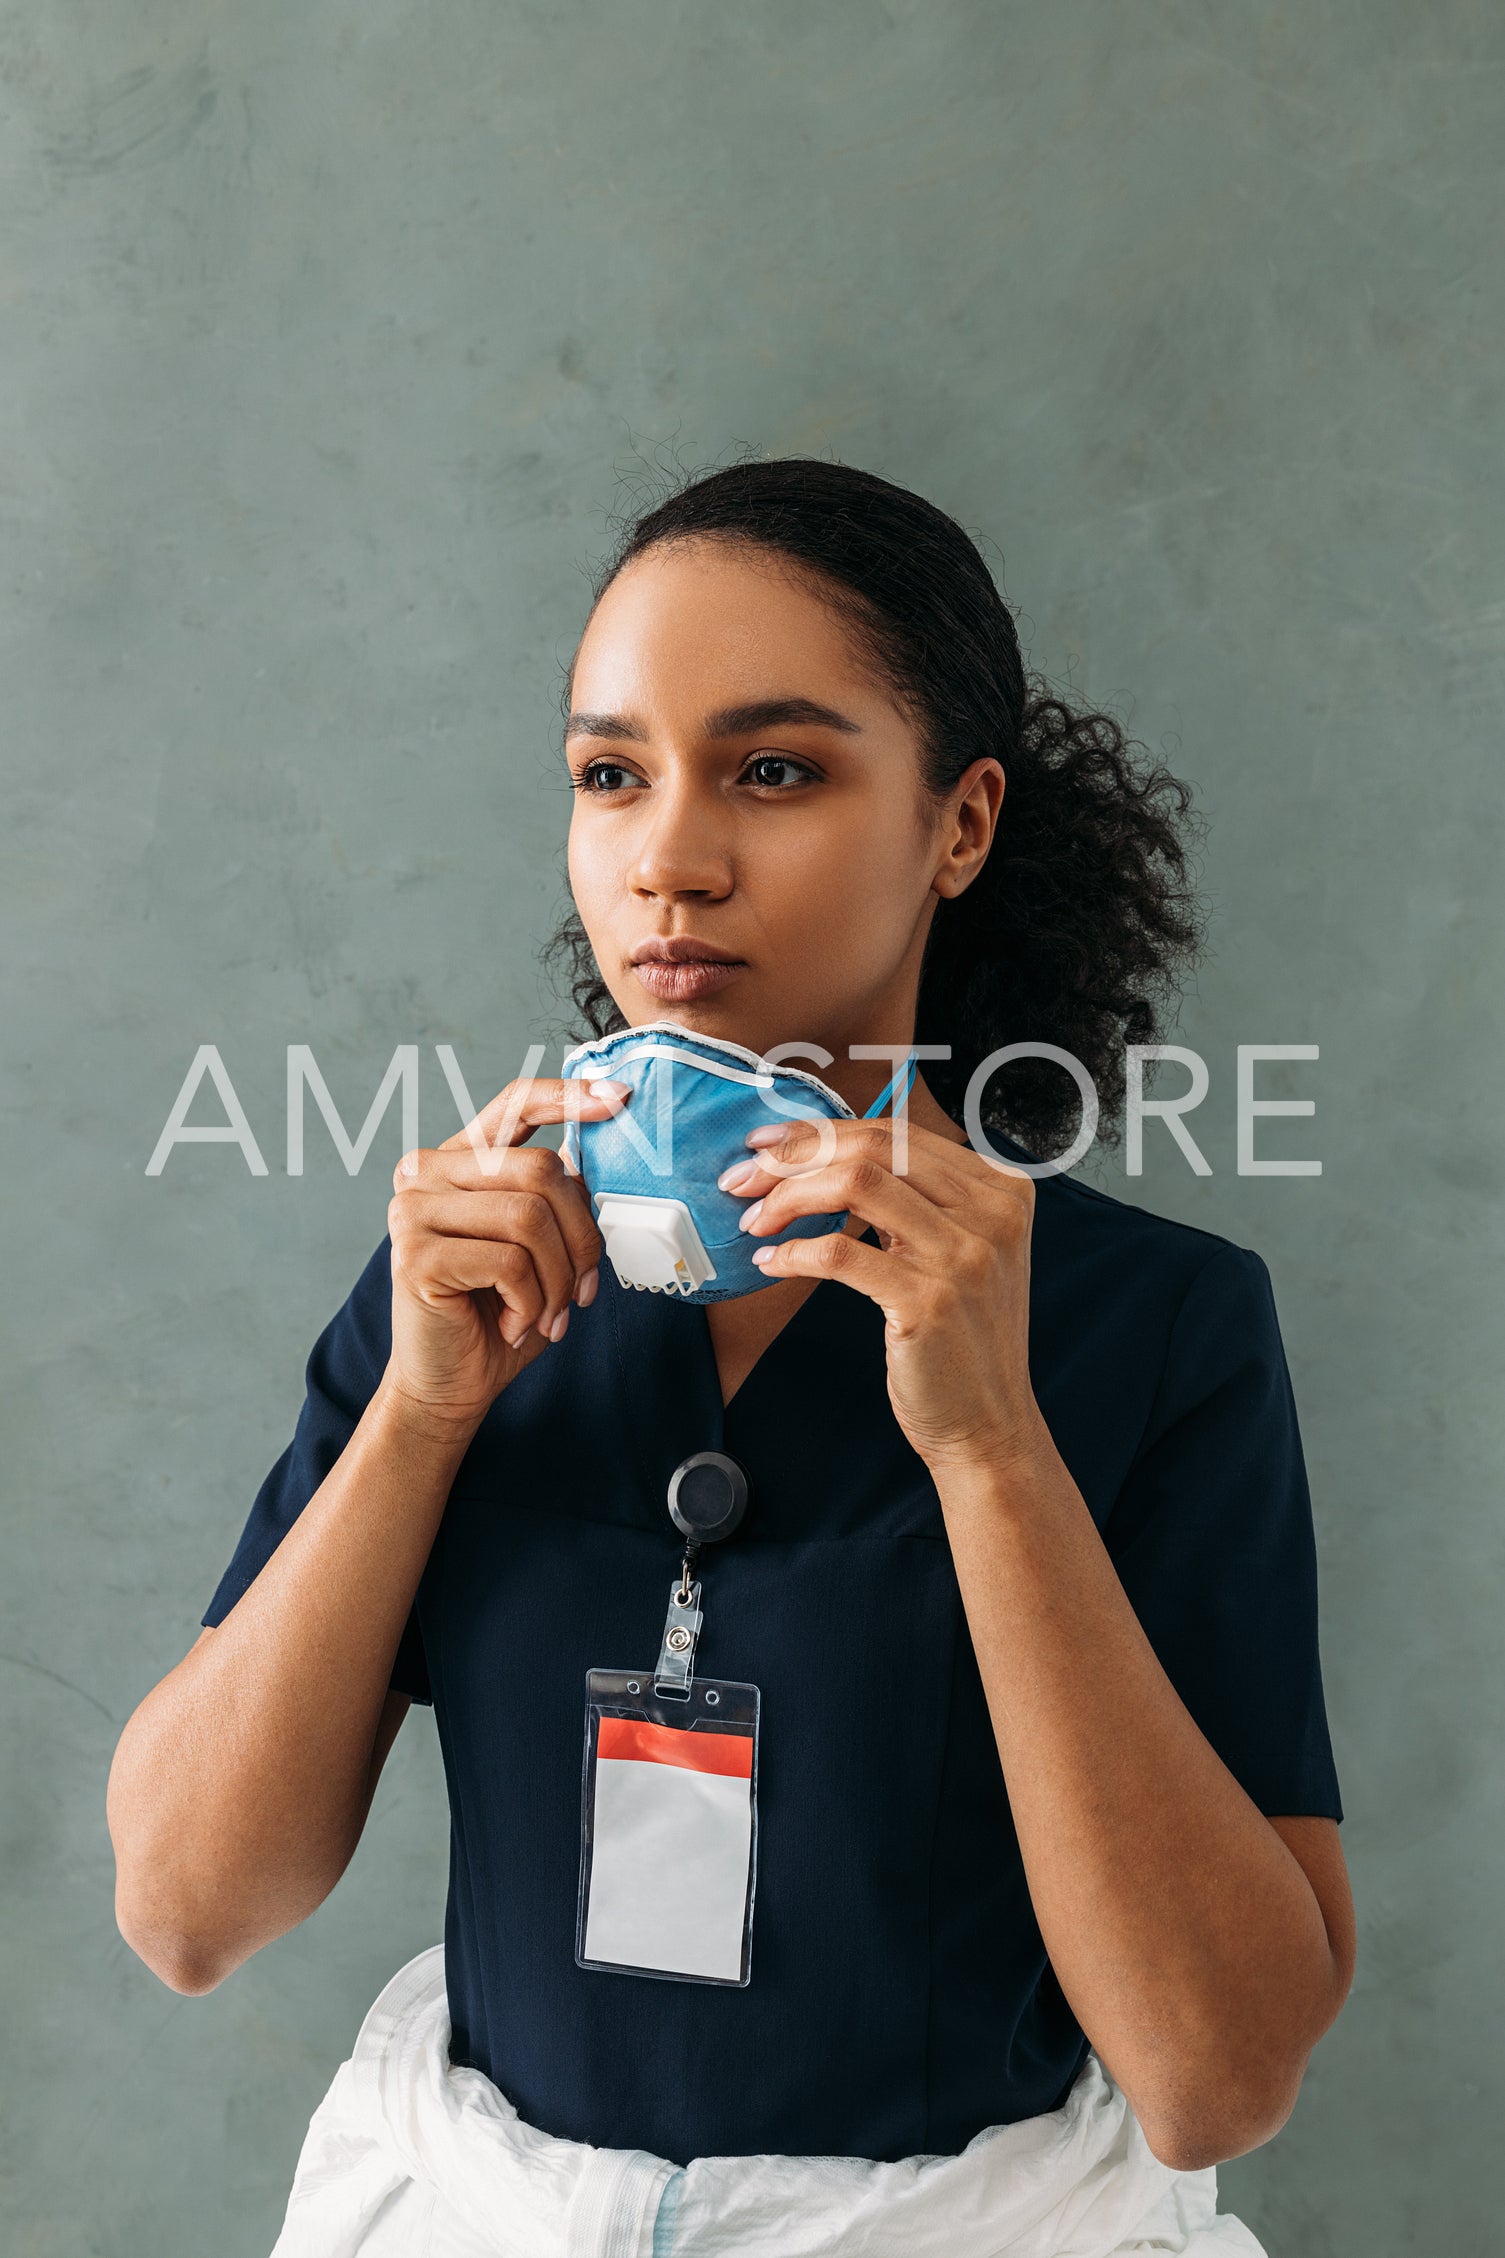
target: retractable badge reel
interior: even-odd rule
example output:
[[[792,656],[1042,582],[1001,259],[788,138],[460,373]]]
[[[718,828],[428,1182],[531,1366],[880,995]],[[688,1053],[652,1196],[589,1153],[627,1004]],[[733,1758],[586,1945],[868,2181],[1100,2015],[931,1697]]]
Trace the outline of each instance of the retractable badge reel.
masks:
[[[701,1585],[694,1574],[701,1549],[731,1536],[746,1515],[750,1487],[742,1467],[721,1452],[702,1452],[683,1461],[670,1479],[667,1510],[686,1541],[680,1573],[671,1588],[658,1659],[652,1671],[595,1669],[588,1671],[576,1960],[583,1968],[737,1986],[748,1984],[756,1871],[759,1690],[751,1684],[695,1678],[694,1662],[703,1621]]]

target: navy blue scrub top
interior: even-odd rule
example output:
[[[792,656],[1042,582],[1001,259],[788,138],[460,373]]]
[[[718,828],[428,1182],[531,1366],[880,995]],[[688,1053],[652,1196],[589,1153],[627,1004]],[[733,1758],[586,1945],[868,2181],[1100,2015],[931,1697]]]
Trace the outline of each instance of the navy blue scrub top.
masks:
[[[1088,2051],[1041,1943],[935,1488],[889,1407],[880,1309],[834,1279],[816,1286],[723,1409],[705,1309],[619,1288],[603,1263],[599,1296],[492,1406],[461,1465],[393,1667],[392,1686],[435,1707],[452,1812],[445,1936],[453,2062],[486,2072],[528,2121],[558,2136],[670,2158],[777,2151],[890,2159],[960,2151],[980,2129],[1060,2107]],[[1343,1817],[1320,1681],[1314,1529],[1295,1407],[1266,1265],[1256,1253],[1056,1175],[1038,1180],[1032,1247],[1030,1365],[1037,1400],[1163,1669],[1215,1751],[1264,1814]],[[575,1956],[585,1678],[589,1667],[652,1667],[681,1547],[664,1505],[672,1468],[701,1449],[726,1449],[750,1472],[753,1502],[740,1532],[702,1558],[706,1618],[696,1669],[761,1687],[759,1866],[750,1984],[740,1989],[579,1968]],[[335,1462],[383,1372],[390,1350],[390,1248],[384,1241],[312,1352],[295,1439],[268,1476],[203,1622],[220,1624]]]

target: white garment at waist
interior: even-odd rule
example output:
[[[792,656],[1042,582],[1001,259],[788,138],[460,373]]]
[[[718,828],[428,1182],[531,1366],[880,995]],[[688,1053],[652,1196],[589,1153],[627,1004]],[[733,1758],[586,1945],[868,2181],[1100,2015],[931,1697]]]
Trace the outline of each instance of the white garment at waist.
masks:
[[[685,2169],[641,2151],[597,2149],[531,2128],[483,2073],[451,2066],[443,1946],[434,1946],[401,1969],[377,1999],[308,2128],[274,2258],[708,2258],[733,2251],[741,2258],[1144,2258],[1267,2258],[1255,2236],[1233,2216],[1216,2213],[1216,2169],[1177,2173],[1154,2157],[1126,2099],[1091,2052],[1061,2109],[979,2133],[960,2154],[883,2163],[844,2157],[764,2155],[696,2158]]]

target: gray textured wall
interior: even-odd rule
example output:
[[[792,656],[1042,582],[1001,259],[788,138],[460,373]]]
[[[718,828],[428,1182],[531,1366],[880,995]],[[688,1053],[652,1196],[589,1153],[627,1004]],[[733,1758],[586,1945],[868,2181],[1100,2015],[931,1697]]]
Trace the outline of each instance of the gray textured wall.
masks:
[[[304,2122],[384,1976],[439,1932],[445,1870],[444,1790],[429,1716],[404,1730],[354,1866],[322,1913],[201,2001],[174,1998],[115,1937],[102,1787],[119,1725],[191,1639],[259,1479],[291,1430],[305,1351],[382,1231],[396,1115],[352,1181],[319,1129],[301,1180],[282,1169],[284,1050],[306,1040],[355,1120],[398,1041],[424,1044],[424,1137],[456,1125],[431,1046],[451,1042],[479,1098],[547,1021],[531,953],[555,906],[567,803],[552,758],[557,693],[621,466],[668,441],[698,465],[747,440],[771,452],[826,450],[918,488],[991,539],[1037,663],[1120,708],[1201,789],[1218,942],[1180,1029],[1212,1064],[1203,1181],[1152,1131],[1143,1179],[1097,1158],[1098,1182],[1258,1247],[1271,1264],[1304,1421],[1321,1544],[1325,1666],[1363,1934],[1357,1987],[1278,2142],[1222,2171],[1224,2197],[1283,2258],[1492,2251],[1500,2082],[1499,1485],[1500,1041],[1501,312],[1497,255],[1505,17],[1466,0],[1025,7],[999,0],[692,6],[681,0],[196,0],[37,0],[0,10],[6,1081],[3,1652],[3,2235],[18,2258],[258,2258],[272,2242]],[[1268,1074],[1269,1092],[1318,1097],[1316,1120],[1266,1124],[1263,1150],[1321,1154],[1320,1180],[1236,1175],[1233,1045],[1316,1041],[1322,1063]],[[233,1148],[186,1148],[153,1180],[144,1166],[197,1044],[218,1043],[271,1165],[254,1180]]]

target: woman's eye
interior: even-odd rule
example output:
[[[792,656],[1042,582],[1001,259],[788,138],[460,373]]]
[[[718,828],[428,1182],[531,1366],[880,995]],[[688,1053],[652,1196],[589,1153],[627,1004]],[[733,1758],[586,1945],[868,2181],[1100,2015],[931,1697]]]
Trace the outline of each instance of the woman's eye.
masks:
[[[618,791],[633,780],[633,774],[621,764],[604,761],[591,761],[581,772],[577,789],[589,792],[606,793]]]
[[[811,772],[802,765],[787,756],[764,755],[753,758],[749,765],[748,772],[749,780],[759,786],[779,788],[792,781],[797,782],[807,779]]]

